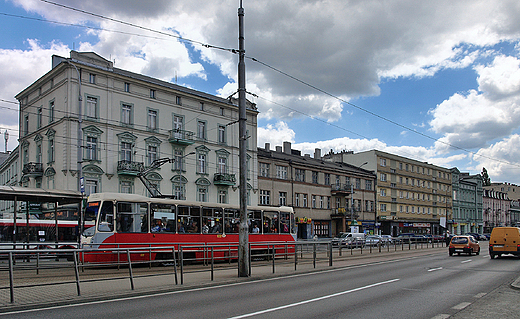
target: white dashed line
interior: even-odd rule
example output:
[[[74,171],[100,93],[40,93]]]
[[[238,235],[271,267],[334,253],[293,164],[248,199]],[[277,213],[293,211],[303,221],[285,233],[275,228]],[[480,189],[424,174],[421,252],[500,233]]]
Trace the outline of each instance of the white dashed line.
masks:
[[[463,302],[451,308],[454,309],[459,310],[463,309],[471,304],[470,302]]]

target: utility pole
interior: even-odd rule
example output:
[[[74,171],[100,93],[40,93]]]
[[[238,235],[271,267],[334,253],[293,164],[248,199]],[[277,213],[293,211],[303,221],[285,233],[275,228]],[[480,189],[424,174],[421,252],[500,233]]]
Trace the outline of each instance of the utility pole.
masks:
[[[249,248],[247,216],[247,163],[246,142],[247,138],[246,121],[246,109],[245,62],[244,33],[244,25],[243,21],[244,15],[244,10],[242,6],[242,0],[240,0],[240,8],[238,9],[239,27],[239,58],[238,71],[239,121],[239,179],[240,213],[238,263],[239,263],[238,277],[249,277]]]

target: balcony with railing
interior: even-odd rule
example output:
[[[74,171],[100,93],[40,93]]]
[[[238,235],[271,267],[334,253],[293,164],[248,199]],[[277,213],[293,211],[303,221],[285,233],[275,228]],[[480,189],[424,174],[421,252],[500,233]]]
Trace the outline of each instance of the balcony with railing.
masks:
[[[215,173],[214,178],[214,184],[216,185],[229,186],[233,186],[237,183],[236,182],[235,174],[217,173]]]
[[[43,165],[42,163],[38,163],[30,162],[31,163],[24,164],[22,171],[23,175],[25,176],[29,176],[38,177],[43,176]]]
[[[128,175],[137,176],[144,168],[144,163],[142,162],[137,162],[122,160],[124,161],[118,161],[117,169],[117,173],[120,175]]]
[[[194,143],[194,132],[174,129],[169,131],[169,137],[168,141],[173,144],[182,145],[190,145]]]
[[[347,183],[343,184],[332,184],[331,187],[331,193],[333,196],[338,195],[345,195],[343,196],[350,195],[352,192],[351,185],[350,183]]]

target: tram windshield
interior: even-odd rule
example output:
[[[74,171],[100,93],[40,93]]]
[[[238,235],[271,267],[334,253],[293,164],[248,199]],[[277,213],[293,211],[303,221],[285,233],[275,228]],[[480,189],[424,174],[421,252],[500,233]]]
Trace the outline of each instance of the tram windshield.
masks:
[[[88,237],[90,237],[94,235],[95,231],[95,225],[91,225],[91,223],[88,224],[90,225],[86,225],[86,222],[90,222],[94,221],[94,223],[95,223],[99,208],[100,202],[89,202],[87,207],[86,208],[84,213],[83,224],[84,229],[83,234],[83,236]]]

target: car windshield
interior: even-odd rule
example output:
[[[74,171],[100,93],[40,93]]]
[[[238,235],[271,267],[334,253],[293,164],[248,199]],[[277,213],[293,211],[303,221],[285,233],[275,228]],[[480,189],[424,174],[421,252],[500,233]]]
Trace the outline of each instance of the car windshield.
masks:
[[[454,244],[466,244],[468,243],[468,239],[465,237],[454,237],[453,239],[452,237],[451,243]]]

